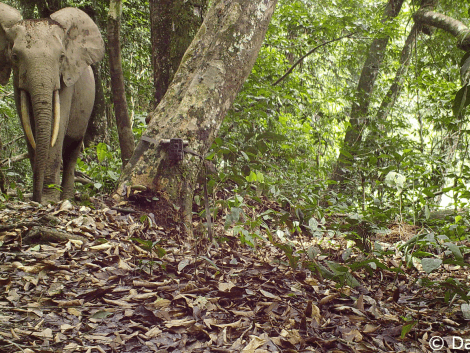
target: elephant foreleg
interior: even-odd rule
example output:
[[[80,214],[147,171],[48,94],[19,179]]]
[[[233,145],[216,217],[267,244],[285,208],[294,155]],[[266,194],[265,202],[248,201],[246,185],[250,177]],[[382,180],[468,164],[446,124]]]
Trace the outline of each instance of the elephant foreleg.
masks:
[[[65,139],[63,149],[63,166],[62,185],[62,190],[61,199],[71,199],[74,195],[74,173],[77,161],[81,148],[82,140],[78,141]]]

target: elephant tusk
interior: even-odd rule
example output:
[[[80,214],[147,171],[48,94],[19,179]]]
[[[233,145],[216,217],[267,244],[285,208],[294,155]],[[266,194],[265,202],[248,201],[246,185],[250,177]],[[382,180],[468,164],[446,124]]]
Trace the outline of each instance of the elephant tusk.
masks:
[[[27,98],[26,93],[25,91],[21,90],[20,94],[21,106],[21,119],[26,136],[29,142],[33,149],[37,148],[36,147],[35,140],[32,131],[31,127],[29,110]]]
[[[54,107],[54,123],[51,141],[51,147],[54,147],[55,144],[58,136],[60,125],[60,102],[59,93],[57,89],[54,93],[53,101]]]

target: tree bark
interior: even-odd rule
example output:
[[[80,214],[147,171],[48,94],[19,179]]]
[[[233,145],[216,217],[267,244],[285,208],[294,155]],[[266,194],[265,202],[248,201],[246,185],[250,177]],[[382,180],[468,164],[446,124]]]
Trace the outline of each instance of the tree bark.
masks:
[[[351,111],[350,120],[350,126],[347,128],[342,149],[347,153],[340,153],[331,179],[340,183],[345,179],[348,172],[348,167],[352,165],[353,161],[345,155],[349,154],[355,156],[361,143],[364,129],[369,121],[369,106],[371,97],[377,76],[384,57],[386,48],[390,37],[386,35],[372,41],[367,58],[362,70]],[[383,22],[389,21],[399,15],[404,0],[389,0],[384,13]]]
[[[416,23],[420,23],[424,24],[445,30],[452,35],[457,38],[457,47],[462,50],[466,51],[470,51],[470,30],[466,25],[459,21],[455,19],[448,16],[425,9],[416,12],[413,17]]]
[[[172,26],[171,6],[172,0],[149,0],[150,10],[151,35],[152,49],[152,62],[154,73],[155,101],[156,105],[158,105],[166,91],[171,80],[170,77],[171,66],[170,57],[170,46]]]
[[[84,146],[89,147],[100,142],[104,142],[107,137],[107,128],[106,107],[106,103],[101,76],[100,67],[100,63],[92,65],[92,67],[95,79],[95,99],[93,109],[84,139]]]
[[[155,101],[155,107],[161,101],[173,77],[188,46],[202,23],[202,16],[195,15],[195,7],[201,13],[206,7],[207,0],[200,0],[197,6],[192,2],[181,0],[149,0],[150,10],[151,35],[152,49],[152,62],[154,73]]]
[[[423,31],[423,24],[415,23],[411,29],[403,47],[400,58],[400,66],[395,75],[394,80],[383,100],[376,115],[376,121],[380,122],[386,119],[388,116],[403,88],[402,83],[403,79],[406,75],[411,61],[413,51],[415,47],[417,37],[420,32]],[[437,4],[438,0],[421,0],[420,10],[425,9],[429,10],[434,8]],[[370,134],[372,140],[376,140],[376,134]]]
[[[417,36],[420,31],[421,27],[420,25],[414,24],[406,40],[401,54],[400,61],[400,66],[395,75],[394,80],[382,102],[380,106],[376,115],[376,120],[378,121],[385,120],[388,116],[395,103],[401,92],[403,87],[402,82],[408,70],[412,55],[415,45]]]
[[[256,59],[273,13],[277,0],[217,0],[213,4],[197,34],[186,52],[167,92],[157,108],[150,114],[151,120],[146,132],[138,144],[134,154],[121,175],[115,198],[128,196],[136,189],[145,189],[148,194],[159,195],[160,201],[163,197],[177,212],[179,222],[184,221],[186,233],[191,234],[192,202],[196,179],[202,162],[200,158],[187,153],[182,162],[169,161],[166,146],[159,144],[160,139],[179,138],[189,141],[188,147],[202,156],[206,154],[216,136],[223,118],[250,72]],[[154,207],[164,207],[162,202]]]
[[[123,167],[125,166],[133,154],[135,146],[130,119],[128,112],[128,108],[125,90],[124,79],[122,70],[120,36],[120,22],[122,10],[122,4],[121,0],[110,0],[110,4],[108,16],[108,37],[109,59],[111,79],[111,85],[114,109],[121,151],[121,156]]]

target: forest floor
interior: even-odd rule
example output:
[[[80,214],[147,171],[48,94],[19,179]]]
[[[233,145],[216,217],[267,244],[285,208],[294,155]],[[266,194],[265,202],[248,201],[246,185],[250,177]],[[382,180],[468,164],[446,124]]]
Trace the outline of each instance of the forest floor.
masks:
[[[72,206],[69,202],[40,208],[35,203],[9,202],[0,211],[0,352],[348,352],[430,352],[430,339],[437,349],[442,342],[448,348],[452,340],[468,350],[470,327],[462,315],[460,298],[446,301],[439,288],[418,286],[419,277],[439,281],[450,277],[468,281],[469,271],[458,266],[444,265],[429,276],[417,266],[397,272],[389,271],[404,262],[403,254],[395,248],[397,240],[405,241],[419,232],[421,228],[400,224],[390,225],[390,233],[379,240],[385,249],[392,250],[372,272],[360,267],[352,274],[360,285],[354,287],[332,281],[313,269],[329,261],[340,263],[347,242],[336,232],[327,232],[322,239],[302,234],[293,235],[288,239],[303,249],[321,249],[306,262],[308,251],[290,254],[290,263],[284,247],[260,241],[255,249],[242,244],[223,223],[214,223],[215,236],[226,240],[213,245],[204,238],[185,239],[176,223],[157,224],[154,214],[133,213],[124,208]],[[351,254],[358,261],[368,256],[361,252]],[[299,265],[307,262],[315,266],[308,268]],[[341,217],[328,222],[343,222]]]

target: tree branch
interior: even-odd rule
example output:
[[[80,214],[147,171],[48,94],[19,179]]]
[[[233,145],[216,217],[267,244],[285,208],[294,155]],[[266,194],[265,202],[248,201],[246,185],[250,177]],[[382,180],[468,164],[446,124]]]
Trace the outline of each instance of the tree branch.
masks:
[[[339,40],[350,37],[357,33],[358,32],[354,32],[340,37],[323,43],[314,48],[297,60],[287,72],[272,85],[275,86],[283,80],[292,72],[294,68],[302,62],[305,58],[313,53],[318,49],[326,45]]]
[[[10,158],[7,158],[3,160],[0,160],[0,167],[8,163],[12,163],[20,161],[28,158],[29,156],[29,154],[27,152],[20,155],[14,156]]]
[[[439,28],[449,33],[457,38],[458,42],[457,47],[462,50],[466,51],[470,51],[470,30],[466,25],[459,21],[451,17],[432,11],[425,10],[421,10],[416,12],[413,16],[415,22],[424,24]]]

